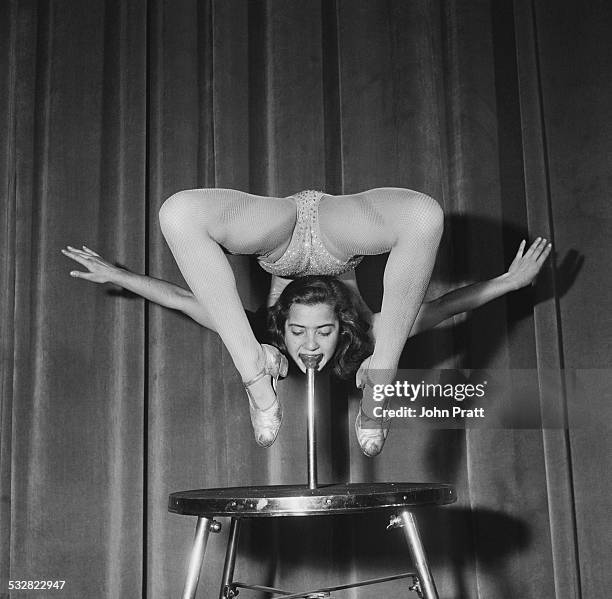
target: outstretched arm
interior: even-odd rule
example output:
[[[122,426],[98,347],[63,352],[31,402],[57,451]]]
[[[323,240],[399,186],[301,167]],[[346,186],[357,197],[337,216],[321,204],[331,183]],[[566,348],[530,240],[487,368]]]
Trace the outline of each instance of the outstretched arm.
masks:
[[[97,283],[111,283],[137,294],[148,300],[165,307],[181,311],[203,326],[214,330],[211,319],[203,308],[196,300],[192,292],[179,286],[150,276],[140,275],[114,265],[105,260],[97,253],[85,246],[80,250],[69,246],[61,252],[66,256],[77,262],[86,268],[88,272],[76,270],[70,272],[71,276]]]
[[[538,237],[523,255],[526,243],[524,239],[521,243],[516,255],[507,272],[493,279],[466,286],[450,292],[434,300],[422,304],[411,331],[410,336],[431,328],[454,315],[473,310],[505,294],[529,285],[534,281],[551,251],[552,245],[546,239]]]

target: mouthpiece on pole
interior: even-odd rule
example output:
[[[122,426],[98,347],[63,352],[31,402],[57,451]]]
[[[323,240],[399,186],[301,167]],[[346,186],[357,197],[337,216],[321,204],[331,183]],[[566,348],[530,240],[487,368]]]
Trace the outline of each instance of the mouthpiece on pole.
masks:
[[[309,368],[316,369],[320,361],[322,360],[323,356],[322,354],[316,354],[312,355],[308,354],[299,354],[300,358],[308,370]]]

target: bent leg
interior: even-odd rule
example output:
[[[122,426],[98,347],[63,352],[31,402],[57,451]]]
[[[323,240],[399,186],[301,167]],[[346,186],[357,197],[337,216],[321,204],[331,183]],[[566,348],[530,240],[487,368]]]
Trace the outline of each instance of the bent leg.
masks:
[[[185,279],[198,301],[202,305],[229,352],[243,380],[252,379],[262,366],[262,350],[252,331],[239,298],[233,272],[222,248],[237,254],[266,254],[272,252],[291,236],[296,211],[291,202],[283,199],[256,196],[233,190],[213,189],[183,191],[169,198],[162,206],[159,214],[162,231]]]
[[[414,191],[396,188],[381,188],[349,196],[340,196],[321,204],[320,221],[322,234],[332,250],[338,252],[338,256],[369,255],[390,251],[383,278],[383,301],[378,319],[374,352],[369,363],[369,368],[377,378],[390,379],[395,376],[400,356],[426,292],[434,265],[443,227],[443,213],[437,202],[428,196]],[[369,401],[364,398],[364,409],[368,412]]]

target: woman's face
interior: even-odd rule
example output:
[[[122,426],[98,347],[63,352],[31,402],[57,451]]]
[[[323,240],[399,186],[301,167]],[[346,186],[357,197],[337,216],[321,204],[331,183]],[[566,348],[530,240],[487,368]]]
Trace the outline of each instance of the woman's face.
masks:
[[[298,354],[316,355],[321,354],[322,358],[318,366],[319,371],[330,361],[334,354],[338,340],[340,326],[332,306],[325,304],[306,305],[295,303],[290,308],[285,325],[284,338],[288,353],[302,371],[306,373],[306,368]]]

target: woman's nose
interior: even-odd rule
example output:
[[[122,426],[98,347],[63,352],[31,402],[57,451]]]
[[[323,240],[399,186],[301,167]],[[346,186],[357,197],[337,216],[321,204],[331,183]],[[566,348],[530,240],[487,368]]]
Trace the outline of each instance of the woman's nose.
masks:
[[[306,340],[305,347],[307,350],[312,351],[318,349],[319,345],[318,344],[315,336],[313,335],[308,335]]]

